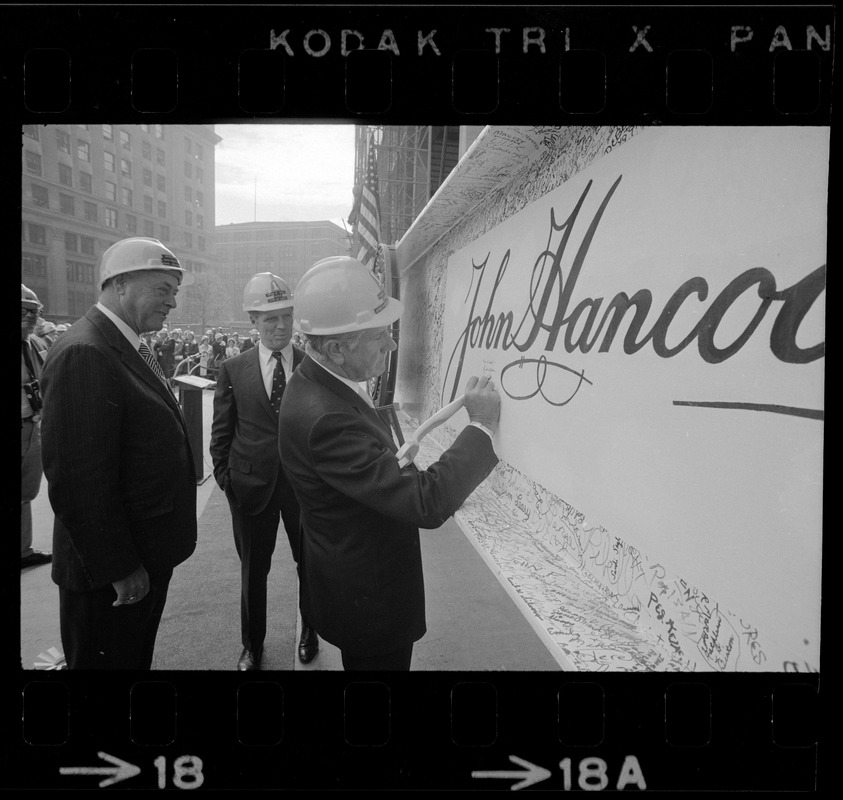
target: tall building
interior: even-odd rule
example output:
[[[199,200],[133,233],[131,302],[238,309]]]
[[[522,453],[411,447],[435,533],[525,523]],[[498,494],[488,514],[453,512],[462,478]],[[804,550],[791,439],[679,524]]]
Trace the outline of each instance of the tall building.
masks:
[[[456,165],[467,148],[484,128],[480,126],[357,126],[355,140],[355,183],[358,187],[364,182],[367,165],[367,153],[370,140],[374,141],[378,173],[381,243],[393,245],[398,242]]]
[[[211,125],[124,125],[116,124],[76,125],[23,125],[22,172],[22,281],[37,293],[50,320],[76,321],[97,299],[98,264],[103,251],[119,239],[134,236],[155,237],[171,248],[186,269],[200,274],[212,267],[215,228],[214,149],[221,140]]]
[[[242,309],[242,290],[249,278],[260,272],[272,272],[286,281],[292,290],[306,271],[318,260],[331,256],[349,254],[350,241],[348,232],[332,221],[291,221],[236,223],[216,226],[216,260],[230,300],[230,321],[248,325],[248,316]]]

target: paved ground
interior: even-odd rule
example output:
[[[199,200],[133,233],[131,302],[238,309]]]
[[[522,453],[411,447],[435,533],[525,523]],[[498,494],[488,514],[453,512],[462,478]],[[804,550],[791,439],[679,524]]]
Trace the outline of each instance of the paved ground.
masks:
[[[559,670],[559,665],[455,522],[451,519],[439,529],[421,532],[427,600],[428,633],[415,647],[412,670]],[[199,486],[199,540],[196,553],[175,571],[156,646],[154,670],[234,670],[241,648],[239,634],[239,566],[233,542],[227,501],[212,479],[208,448],[213,392],[203,392],[205,481]],[[269,629],[265,645],[264,668],[268,670],[341,670],[338,651],[323,641],[319,656],[308,666],[301,665],[295,656],[298,638],[296,604],[296,574],[285,535],[280,534],[274,556],[269,588]],[[21,571],[21,664],[29,670],[50,647],[60,648],[57,589],[50,579],[49,565]],[[51,550],[52,515],[45,482],[33,506],[35,548]]]

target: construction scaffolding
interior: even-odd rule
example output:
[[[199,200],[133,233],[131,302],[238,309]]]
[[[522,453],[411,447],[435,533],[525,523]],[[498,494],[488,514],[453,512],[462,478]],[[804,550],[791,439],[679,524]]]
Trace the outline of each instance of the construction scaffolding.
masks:
[[[459,156],[459,126],[357,126],[355,142],[355,185],[361,185],[365,178],[368,142],[373,137],[377,161],[380,209],[380,238],[382,243],[393,245],[398,242],[456,164]]]

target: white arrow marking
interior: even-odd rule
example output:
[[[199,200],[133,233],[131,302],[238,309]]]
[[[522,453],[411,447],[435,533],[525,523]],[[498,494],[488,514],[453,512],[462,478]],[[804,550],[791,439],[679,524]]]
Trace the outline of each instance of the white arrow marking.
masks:
[[[60,767],[60,774],[67,775],[108,775],[112,776],[98,783],[101,788],[131,778],[140,773],[140,768],[130,763],[101,751],[97,754],[100,759],[110,762],[116,766],[108,767]]]
[[[528,771],[503,770],[497,771],[472,771],[472,777],[477,778],[484,778],[521,779],[518,783],[514,784],[509,788],[512,790],[517,790],[539,782],[545,780],[551,776],[551,772],[516,756],[512,755],[509,758],[511,762],[518,764]]]

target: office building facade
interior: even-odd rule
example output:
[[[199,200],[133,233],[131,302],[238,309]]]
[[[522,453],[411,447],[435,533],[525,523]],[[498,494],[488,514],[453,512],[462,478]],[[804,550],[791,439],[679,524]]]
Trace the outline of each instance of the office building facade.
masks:
[[[101,255],[114,241],[135,235],[159,239],[175,253],[186,269],[200,274],[213,268],[215,219],[214,202],[214,149],[221,140],[210,125],[178,125],[62,124],[23,126],[22,169],[22,282],[32,288],[45,306],[44,315],[51,320],[72,322],[84,315],[97,298],[98,268]]]
[[[292,290],[306,271],[317,261],[330,256],[350,254],[350,236],[344,228],[328,220],[316,221],[292,221],[237,223],[218,226],[216,230],[216,260],[230,300],[230,323],[248,324],[248,316],[242,309],[242,291],[249,278],[259,272],[272,272],[286,281]]]

